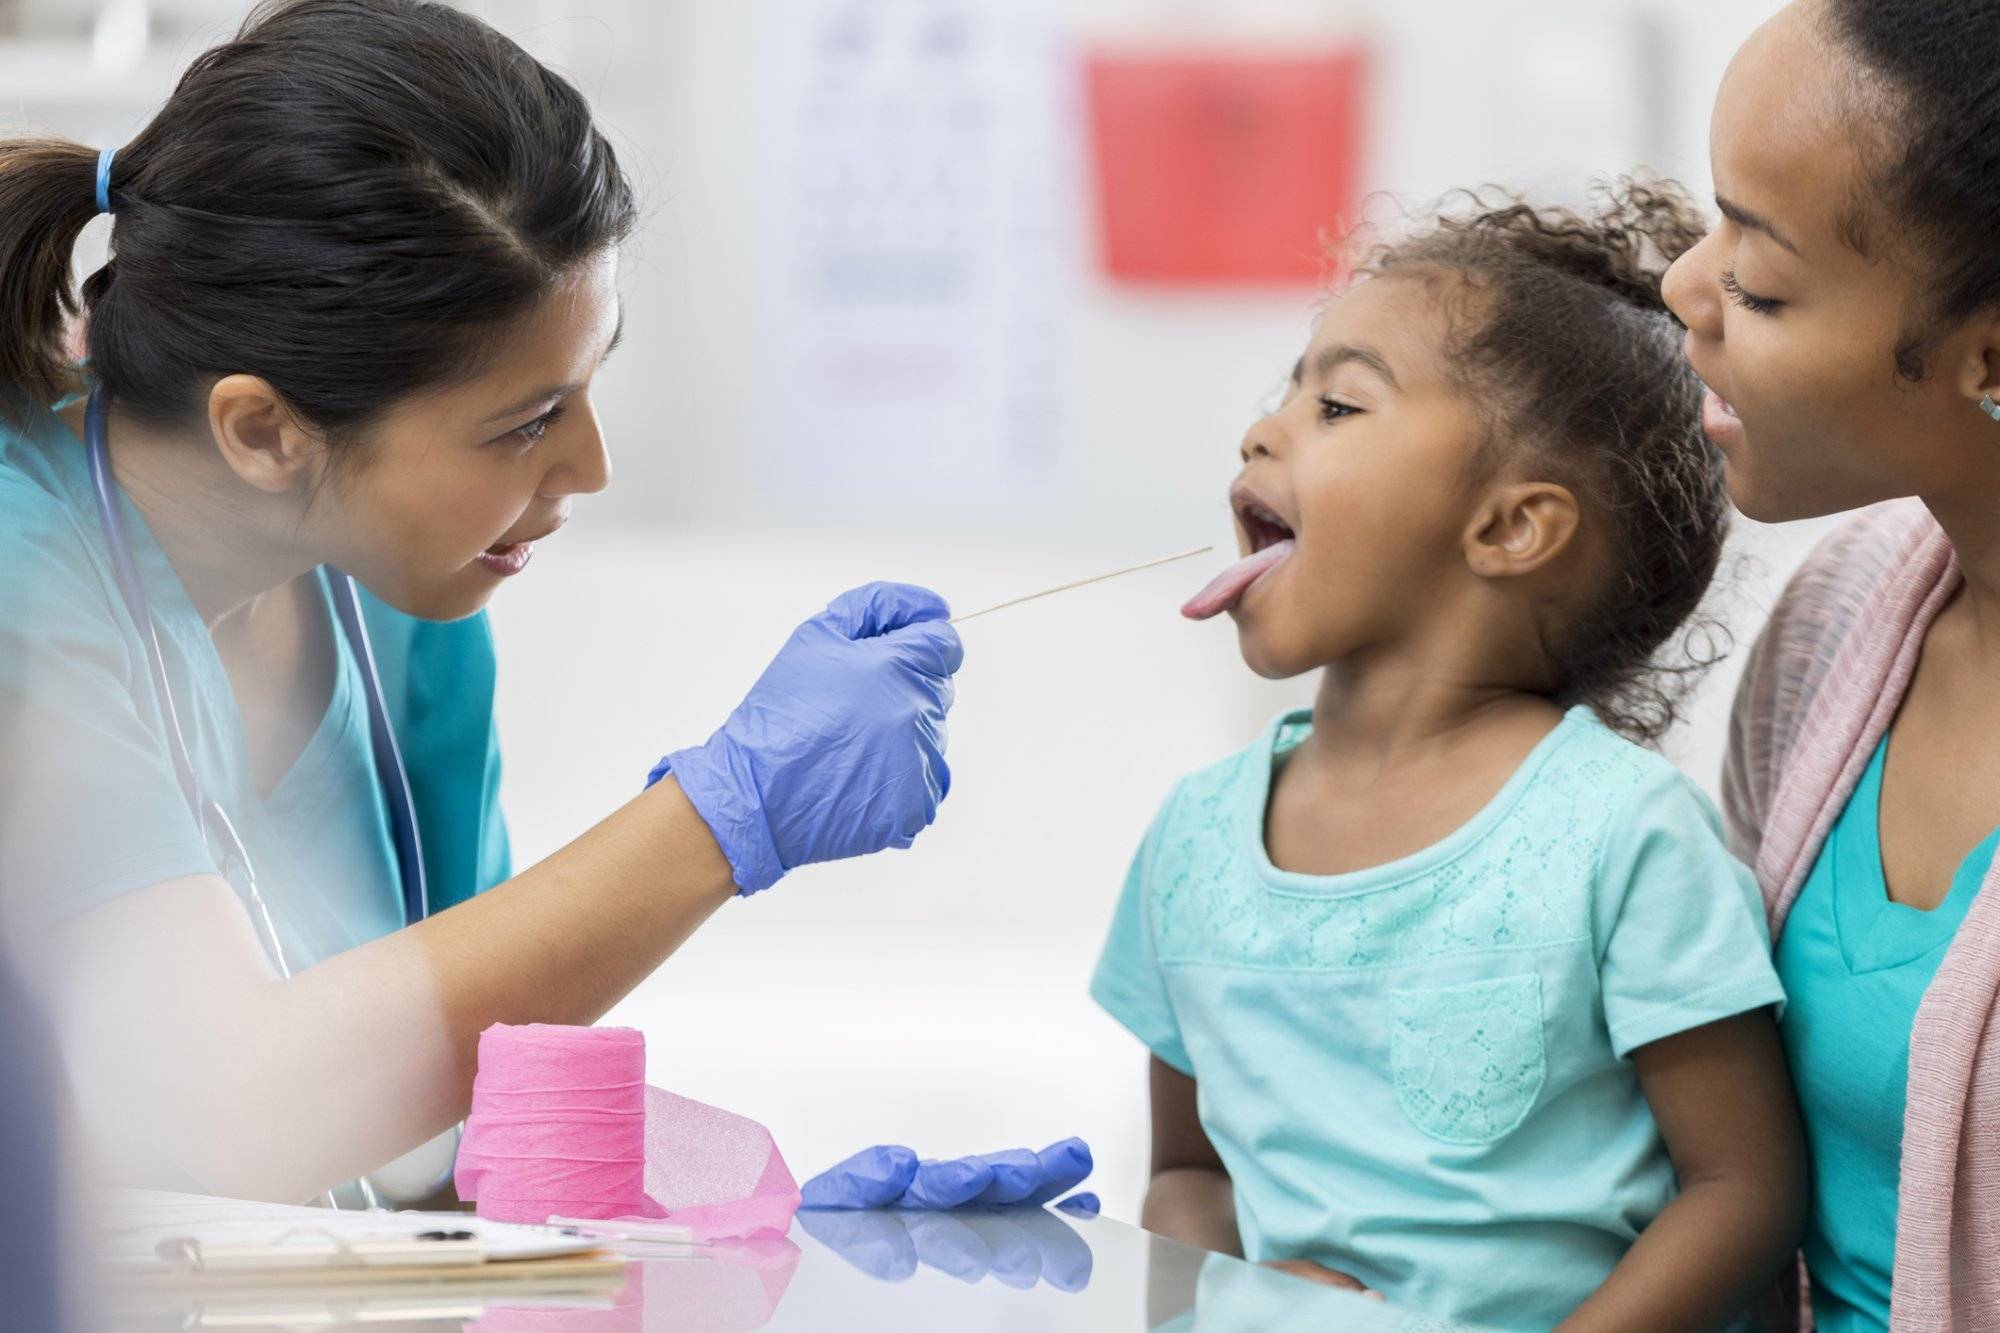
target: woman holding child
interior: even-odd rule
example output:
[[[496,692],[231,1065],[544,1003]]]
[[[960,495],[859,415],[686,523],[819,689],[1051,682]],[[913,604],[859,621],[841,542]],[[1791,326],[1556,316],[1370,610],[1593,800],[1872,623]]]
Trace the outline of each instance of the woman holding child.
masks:
[[[1753,654],[1736,705],[1723,793],[1733,849],[1756,867],[1790,1004],[1782,1022],[1813,1165],[1813,1206],[1803,1249],[1820,1329],[2000,1328],[2000,898],[1992,874],[2000,798],[2000,522],[2000,8],[1986,0],[1799,0],[1749,40],[1724,81],[1713,118],[1713,169],[1724,222],[1668,274],[1666,298],[1689,329],[1688,358],[1708,387],[1708,429],[1725,456],[1731,496],[1747,516],[1775,522],[1869,507],[1820,547],[1791,582]]]
[[[1713,163],[1722,221],[1703,237],[1669,191],[1625,188],[1591,217],[1485,198],[1371,254],[1320,323],[1282,406],[1247,432],[1233,497],[1247,559],[1189,604],[1192,615],[1232,612],[1249,666],[1265,675],[1325,674],[1312,712],[1282,718],[1247,752],[1181,782],[1140,849],[1092,990],[1153,1051],[1154,1175],[1145,1213],[1155,1228],[1470,1320],[1518,1328],[1712,1328],[1731,1321],[1802,1244],[1812,1320],[1825,1330],[2000,1328],[2000,890],[2000,745],[2000,660],[2000,6],[1987,0],[1797,0],[1745,44],[1714,110]],[[1736,706],[1724,786],[1728,847],[1753,867],[1764,912],[1748,911],[1706,802],[1640,746],[1672,718],[1682,628],[1713,571],[1723,525],[1707,483],[1718,471],[1742,512],[1770,522],[1867,508],[1807,560],[1754,649]],[[1770,1326],[1802,1325],[1787,1299]]]

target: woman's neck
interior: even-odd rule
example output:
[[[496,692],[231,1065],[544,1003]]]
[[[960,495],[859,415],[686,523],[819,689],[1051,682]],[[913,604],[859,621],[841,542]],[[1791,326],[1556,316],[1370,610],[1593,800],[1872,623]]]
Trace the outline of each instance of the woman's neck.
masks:
[[[2000,429],[1981,419],[1967,445],[1968,455],[1982,460],[1969,476],[1957,478],[1950,494],[1923,497],[1923,502],[1949,539],[1964,582],[1951,607],[1973,630],[1973,643],[1983,661],[2000,665]]]
[[[172,434],[153,430],[113,410],[107,425],[107,444],[115,478],[137,508],[177,574],[204,623],[211,628],[254,605],[259,597],[296,579],[318,563],[311,556],[275,536],[289,525],[279,511],[286,502],[247,485],[231,471],[215,450]]]

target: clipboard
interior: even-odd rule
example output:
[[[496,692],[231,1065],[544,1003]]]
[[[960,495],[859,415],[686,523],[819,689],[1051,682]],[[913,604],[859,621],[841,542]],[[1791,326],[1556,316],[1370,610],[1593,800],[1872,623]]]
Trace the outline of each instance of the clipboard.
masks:
[[[424,1284],[588,1278],[621,1273],[625,1262],[600,1239],[565,1229],[490,1222],[465,1213],[348,1212],[144,1190],[113,1190],[101,1221],[100,1272],[116,1282],[162,1288],[313,1286],[352,1287],[386,1283]]]

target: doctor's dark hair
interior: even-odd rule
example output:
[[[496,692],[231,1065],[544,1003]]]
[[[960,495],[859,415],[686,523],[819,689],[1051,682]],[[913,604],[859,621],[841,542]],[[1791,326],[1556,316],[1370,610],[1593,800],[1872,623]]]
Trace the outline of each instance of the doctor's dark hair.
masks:
[[[239,372],[264,377],[304,420],[338,442],[356,434],[399,398],[475,371],[484,348],[570,271],[627,236],[636,217],[633,192],[580,92],[494,29],[443,4],[420,0],[287,0],[257,7],[235,38],[198,56],[152,121],[116,154],[111,177],[111,259],[81,286],[91,372],[126,412],[163,425],[199,418],[214,379]],[[46,139],[0,141],[0,388],[45,405],[74,386],[67,331],[79,305],[69,283],[73,247],[96,210],[96,150]]]
[[[1860,139],[1868,173],[1842,229],[1857,249],[1869,254],[1883,237],[1910,236],[1926,271],[1925,301],[1897,349],[1899,374],[1910,381],[1924,378],[1923,352],[1944,332],[1981,312],[2000,308],[2000,5],[1990,0],[1831,0],[1821,15],[1836,45],[1859,62],[1862,96],[1852,99],[1849,114],[1869,122]]]
[[[1442,358],[1448,375],[1481,412],[1486,433],[1469,474],[1480,478],[1517,463],[1571,488],[1603,543],[1608,565],[1591,600],[1560,624],[1543,625],[1541,646],[1551,674],[1547,692],[1557,703],[1591,705],[1608,726],[1639,742],[1656,743],[1679,717],[1680,706],[1701,675],[1727,652],[1729,637],[1717,621],[1698,614],[1721,559],[1730,516],[1721,459],[1701,425],[1702,388],[1682,355],[1684,332],[1661,299],[1665,268],[1704,237],[1708,222],[1677,185],[1626,180],[1606,188],[1589,212],[1535,206],[1501,190],[1459,193],[1415,232],[1360,256],[1361,273],[1452,279],[1442,291],[1450,321]]]

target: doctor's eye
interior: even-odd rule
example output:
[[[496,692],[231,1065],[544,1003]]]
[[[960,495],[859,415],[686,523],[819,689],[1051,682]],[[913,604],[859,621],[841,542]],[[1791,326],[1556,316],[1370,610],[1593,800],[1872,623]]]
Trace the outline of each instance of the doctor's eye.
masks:
[[[556,404],[546,412],[512,431],[502,438],[523,449],[543,439],[548,431],[566,413],[563,404]]]

